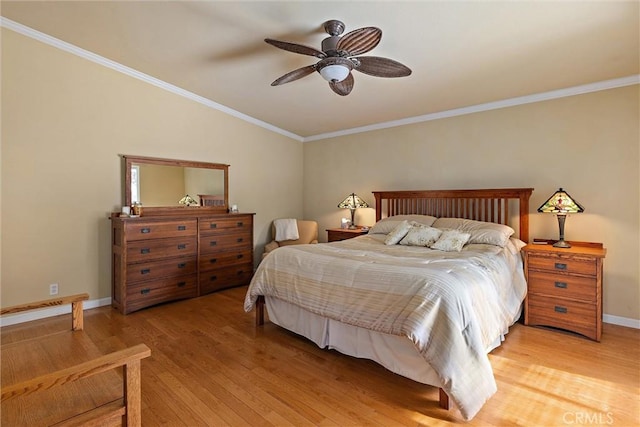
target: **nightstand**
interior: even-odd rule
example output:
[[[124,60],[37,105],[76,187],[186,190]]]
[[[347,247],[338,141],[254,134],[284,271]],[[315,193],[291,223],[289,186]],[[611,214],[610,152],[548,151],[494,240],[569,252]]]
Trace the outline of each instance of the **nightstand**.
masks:
[[[601,243],[571,242],[572,248],[556,248],[549,244],[529,244],[523,248],[525,275],[528,286],[528,292],[525,301],[525,325],[535,325],[556,327],[581,334],[596,341],[600,341],[602,329],[602,301],[603,261],[607,252]]]
[[[329,242],[339,241],[353,238],[358,236],[368,234],[369,229],[364,230],[360,227],[354,229],[343,229],[339,228],[331,229],[327,229],[328,241]]]

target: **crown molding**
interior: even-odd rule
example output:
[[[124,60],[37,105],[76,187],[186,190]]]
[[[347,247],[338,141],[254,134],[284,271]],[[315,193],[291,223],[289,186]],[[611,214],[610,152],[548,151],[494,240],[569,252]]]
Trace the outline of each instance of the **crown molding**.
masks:
[[[392,121],[328,133],[316,135],[304,138],[304,142],[314,141],[348,135],[395,127],[452,117],[510,107],[562,98],[611,89],[640,84],[640,74],[630,76],[551,91],[471,106],[470,106]]]
[[[449,110],[397,120],[332,132],[303,137],[247,115],[218,103],[128,67],[116,62],[3,17],[0,17],[0,26],[88,60],[150,84],[255,125],[301,142],[309,142],[384,129],[418,123],[510,107],[573,96],[605,90],[640,84],[640,74],[530,95]]]
[[[303,138],[300,136],[277,127],[220,104],[196,94],[111,60],[79,47],[43,33],[21,24],[0,16],[0,26],[77,56],[145,82],[173,93],[255,125],[296,140],[302,142]]]

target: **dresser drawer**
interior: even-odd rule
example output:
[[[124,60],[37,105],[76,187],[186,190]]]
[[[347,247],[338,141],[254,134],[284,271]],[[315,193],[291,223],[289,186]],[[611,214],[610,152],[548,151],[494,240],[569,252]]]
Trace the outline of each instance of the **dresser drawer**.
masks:
[[[220,234],[201,236],[200,241],[200,254],[206,254],[217,253],[222,251],[251,249],[253,243],[251,240],[251,232],[247,231],[239,232],[231,234]]]
[[[131,265],[127,268],[126,275],[127,283],[132,283],[153,280],[165,277],[172,277],[195,274],[197,270],[197,265],[196,256],[185,258],[176,258],[172,260],[165,260],[140,263]]]
[[[596,340],[597,316],[596,304],[558,299],[529,294],[527,297],[528,301],[528,324],[550,326],[564,329],[582,334]]]
[[[594,258],[573,256],[567,257],[561,255],[553,254],[546,255],[542,254],[530,254],[528,257],[528,268],[558,272],[572,273],[595,276],[597,272],[597,266]]]
[[[131,241],[162,238],[190,236],[197,236],[197,220],[193,219],[192,220],[174,221],[154,221],[148,222],[128,221],[125,226],[126,230],[127,240]]]
[[[224,268],[208,272],[201,272],[199,281],[200,289],[200,294],[203,294],[235,286],[245,285],[249,283],[253,274],[253,265],[250,263]]]
[[[247,215],[240,215],[233,218],[224,217],[226,218],[204,218],[199,220],[199,229],[201,234],[209,234],[219,232],[238,231],[251,233],[252,229],[252,217]]]
[[[159,239],[139,241],[135,241],[130,243],[127,248],[127,263],[134,263],[181,256],[192,256],[197,254],[197,238],[195,237],[188,237],[169,239]]]
[[[245,250],[247,251],[229,252],[224,252],[201,255],[199,262],[199,269],[201,272],[214,270],[230,266],[241,264],[253,263],[252,254],[252,250]]]
[[[160,303],[180,299],[197,297],[197,274],[182,277],[168,278],[127,286],[127,304],[126,313]]]
[[[540,294],[559,297],[579,300],[592,303],[596,302],[597,290],[596,278],[577,276],[539,271],[530,271],[528,275],[528,292],[531,294]]]

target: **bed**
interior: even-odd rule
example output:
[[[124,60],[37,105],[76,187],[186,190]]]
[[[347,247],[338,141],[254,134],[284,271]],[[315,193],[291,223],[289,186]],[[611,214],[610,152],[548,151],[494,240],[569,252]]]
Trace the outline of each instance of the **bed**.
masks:
[[[448,409],[451,399],[465,420],[472,419],[497,389],[487,354],[502,342],[509,328],[520,316],[526,288],[519,249],[528,241],[529,224],[528,219],[530,188],[506,189],[401,191],[375,191],[376,221],[369,234],[344,241],[317,245],[299,245],[280,248],[265,258],[258,268],[247,291],[244,308],[247,312],[256,309],[256,325],[263,324],[265,305],[271,322],[306,337],[322,348],[331,348],[351,356],[374,360],[391,371],[421,383],[440,388],[440,405]],[[425,244],[424,235],[439,232]],[[462,237],[468,241],[463,247],[458,240]]]

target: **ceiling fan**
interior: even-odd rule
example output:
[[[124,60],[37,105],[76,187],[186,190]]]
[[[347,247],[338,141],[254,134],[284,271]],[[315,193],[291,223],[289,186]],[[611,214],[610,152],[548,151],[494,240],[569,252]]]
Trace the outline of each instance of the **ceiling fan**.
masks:
[[[365,27],[349,32],[341,37],[345,27],[344,23],[338,20],[330,20],[324,23],[324,30],[330,35],[322,41],[321,50],[295,43],[285,42],[267,38],[265,42],[281,49],[300,54],[314,56],[321,59],[317,63],[294,70],[280,77],[270,84],[276,86],[297,80],[316,71],[320,73],[324,79],[328,81],[331,89],[338,95],[346,96],[353,90],[354,80],[351,70],[355,70],[372,76],[389,78],[409,76],[412,70],[398,62],[387,58],[371,56],[358,56],[370,51],[378,45],[382,36],[382,31],[375,27]]]

